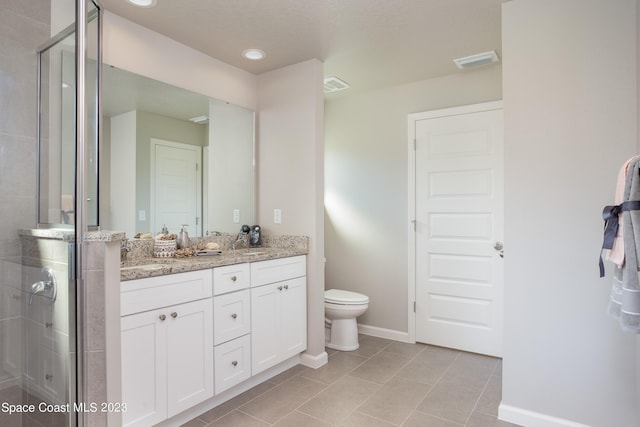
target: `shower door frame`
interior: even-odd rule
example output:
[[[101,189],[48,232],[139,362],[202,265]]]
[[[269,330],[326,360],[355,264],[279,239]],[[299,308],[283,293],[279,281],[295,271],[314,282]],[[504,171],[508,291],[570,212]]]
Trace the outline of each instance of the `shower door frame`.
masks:
[[[75,284],[76,303],[75,310],[76,385],[75,402],[68,402],[74,410],[76,426],[81,427],[88,425],[88,416],[90,412],[81,409],[93,407],[91,403],[87,401],[88,383],[87,367],[85,353],[86,305],[87,301],[86,288],[86,263],[87,251],[84,242],[89,229],[99,229],[99,191],[96,190],[97,203],[95,224],[88,226],[87,215],[87,198],[88,130],[88,110],[86,89],[87,33],[88,22],[95,19],[97,23],[96,56],[96,114],[95,121],[97,158],[99,159],[102,121],[101,117],[102,93],[102,20],[103,8],[98,0],[75,0],[75,22],[61,31],[37,49],[37,92],[38,96],[37,111],[38,126],[36,133],[37,142],[36,167],[38,176],[36,199],[38,228],[55,228],[74,232],[74,248],[69,250],[69,284]],[[41,161],[41,117],[42,113],[40,101],[42,88],[41,80],[42,76],[41,54],[59,43],[75,33],[75,76],[76,82],[75,105],[75,147],[74,224],[50,224],[41,222],[40,213],[41,190],[40,185]],[[99,166],[96,166],[96,185],[99,189]],[[91,12],[87,12],[87,3],[92,3],[94,8]]]

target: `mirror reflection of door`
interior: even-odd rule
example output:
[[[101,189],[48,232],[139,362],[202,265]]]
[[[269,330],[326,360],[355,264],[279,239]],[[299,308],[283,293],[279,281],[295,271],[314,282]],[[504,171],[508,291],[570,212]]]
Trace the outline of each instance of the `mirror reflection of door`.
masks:
[[[185,229],[193,235],[200,235],[201,220],[199,212],[201,212],[201,148],[196,146],[151,138],[151,230],[160,230],[165,224],[170,233],[178,233],[184,223],[190,227]]]
[[[154,209],[151,205],[150,142],[152,138],[194,145],[199,148],[209,147],[209,155],[204,154],[200,197],[203,209],[197,213],[201,219],[196,229],[193,218],[188,221],[190,238],[202,236],[203,229],[225,233],[237,233],[241,224],[254,224],[254,167],[254,111],[164,83],[105,64],[103,68],[103,141],[101,155],[100,221],[102,229],[126,232],[131,239],[137,233],[150,232],[155,235],[162,229],[162,223],[150,224]],[[205,168],[207,160],[210,168]]]

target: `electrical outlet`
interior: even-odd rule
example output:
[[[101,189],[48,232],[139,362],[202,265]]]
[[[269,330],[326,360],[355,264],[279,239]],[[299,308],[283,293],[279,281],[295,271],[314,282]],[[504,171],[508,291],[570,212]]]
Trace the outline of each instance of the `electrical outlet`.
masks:
[[[240,210],[238,209],[234,209],[233,212],[233,223],[239,223],[240,221]]]
[[[146,219],[146,211],[144,210],[140,210],[139,213],[139,221],[145,221]]]
[[[282,218],[282,216],[281,209],[274,209],[274,223],[277,224],[281,224]]]

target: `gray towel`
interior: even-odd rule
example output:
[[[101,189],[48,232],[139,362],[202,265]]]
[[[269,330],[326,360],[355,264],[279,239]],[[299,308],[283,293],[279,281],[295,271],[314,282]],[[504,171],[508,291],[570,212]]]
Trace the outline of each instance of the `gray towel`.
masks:
[[[610,297],[608,313],[618,319],[622,329],[629,332],[640,333],[640,280],[638,268],[640,264],[638,257],[640,253],[640,210],[631,210],[622,212],[622,217],[624,232],[625,261],[622,267],[615,269]],[[624,201],[633,201],[640,200],[640,159],[636,159],[630,163],[625,183]]]

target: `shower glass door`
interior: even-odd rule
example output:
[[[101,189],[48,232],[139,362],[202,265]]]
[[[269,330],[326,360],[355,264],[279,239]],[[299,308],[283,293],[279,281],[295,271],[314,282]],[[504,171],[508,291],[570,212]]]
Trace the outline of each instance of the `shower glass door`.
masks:
[[[87,411],[92,409],[86,405],[84,381],[83,334],[85,321],[83,317],[83,286],[85,274],[81,245],[87,227],[97,226],[99,129],[100,15],[98,7],[90,0],[73,0],[76,6],[82,2],[86,15],[86,37],[79,43],[75,22],[65,28],[34,52],[38,65],[37,148],[37,202],[35,206],[37,229],[19,231],[21,254],[0,262],[0,369],[0,426],[70,427],[87,425]],[[78,136],[78,112],[85,116],[83,137]],[[84,87],[85,101],[79,106],[77,102],[78,87]],[[86,55],[78,55],[77,48],[84,44]],[[82,68],[77,66],[77,57],[84,58]],[[77,76],[77,69],[84,69],[82,79]]]
[[[40,49],[38,61],[39,98],[38,153],[38,228],[57,228],[73,230],[76,223],[76,210],[80,201],[75,199],[78,185],[81,181],[86,191],[85,197],[87,217],[86,224],[91,228],[98,227],[98,179],[99,149],[98,138],[100,127],[98,112],[99,99],[100,63],[99,33],[100,29],[99,10],[92,0],[87,0],[88,12],[85,70],[85,79],[86,105],[82,107],[86,112],[86,148],[87,156],[83,170],[85,176],[79,176],[76,170],[76,99],[78,79],[76,75],[76,39],[75,24],[69,25]]]

